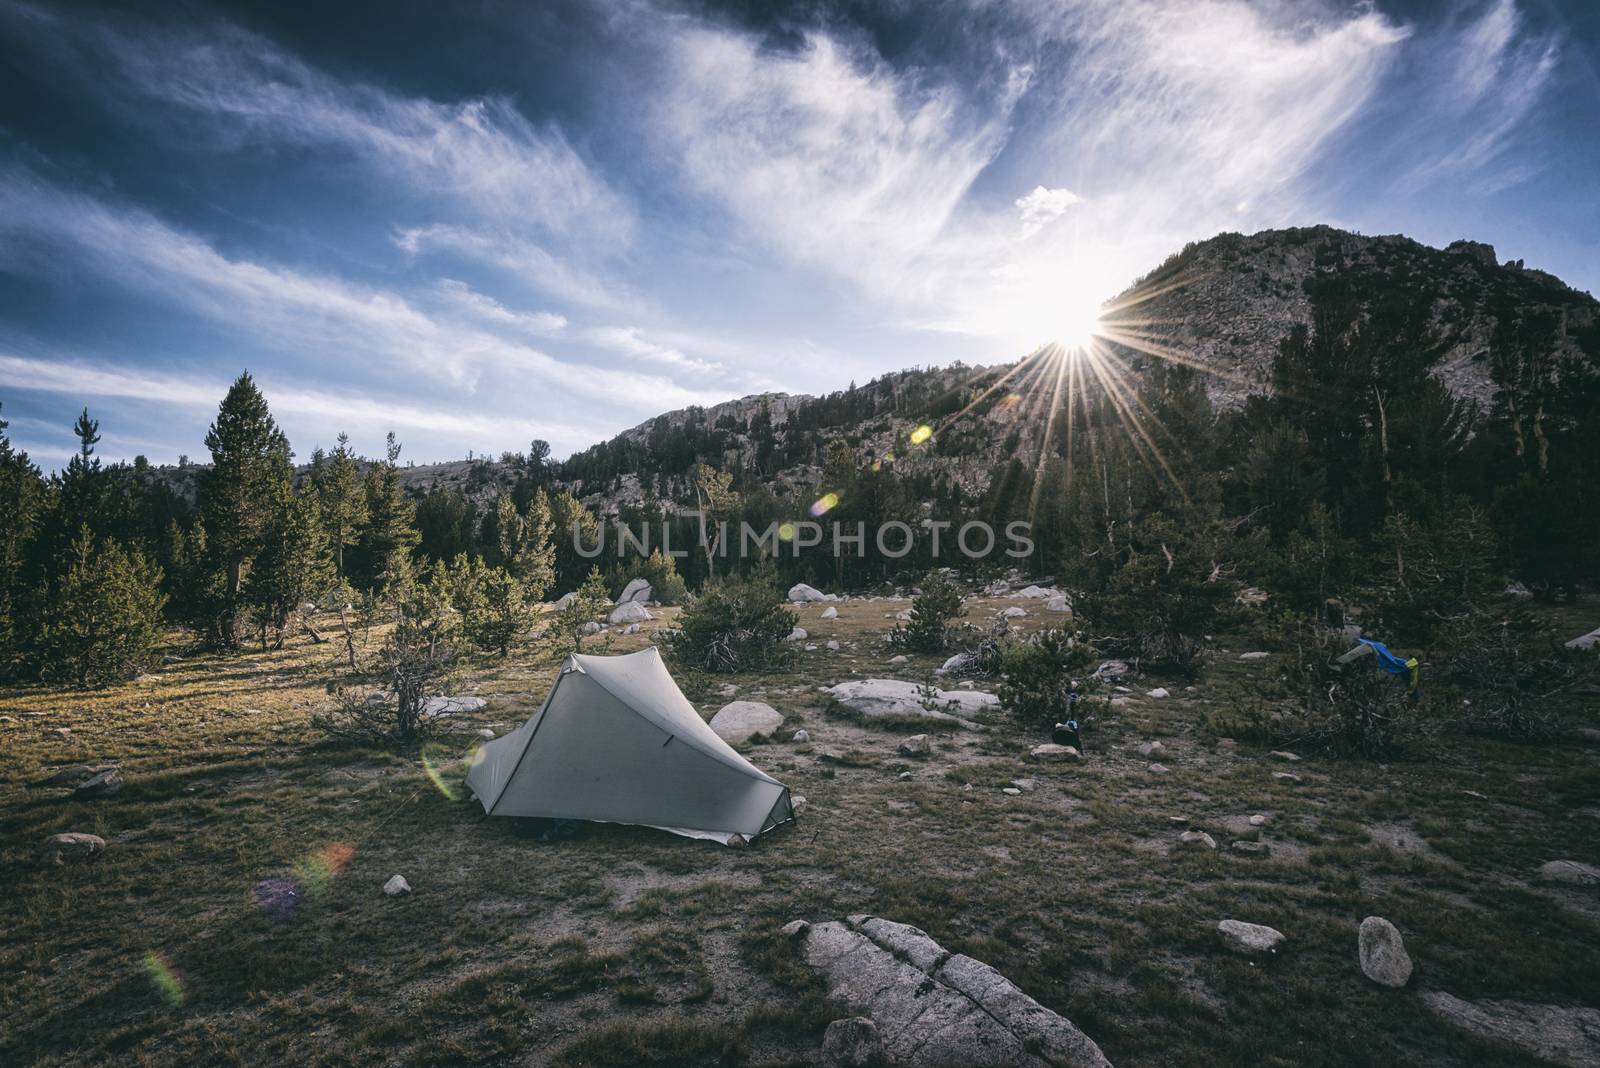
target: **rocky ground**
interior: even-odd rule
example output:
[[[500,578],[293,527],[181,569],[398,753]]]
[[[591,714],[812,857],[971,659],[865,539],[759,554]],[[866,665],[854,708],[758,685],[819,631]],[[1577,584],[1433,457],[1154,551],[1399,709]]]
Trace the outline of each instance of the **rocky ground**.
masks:
[[[1241,637],[1219,636],[1217,661],[1202,681],[1128,676],[1118,702],[1089,725],[1079,758],[1052,752],[976,696],[945,706],[956,718],[864,713],[836,700],[839,684],[874,679],[930,682],[936,658],[893,659],[882,639],[904,602],[861,600],[803,605],[794,663],[762,676],[680,679],[704,715],[742,700],[748,758],[806,798],[799,822],[740,851],[636,828],[597,825],[552,842],[509,820],[488,820],[461,789],[462,761],[482,730],[509,731],[535,708],[557,668],[554,656],[530,653],[476,664],[462,677],[457,733],[420,753],[359,749],[322,738],[308,723],[336,672],[337,649],[300,643],[278,654],[175,662],[139,682],[93,694],[11,690],[0,697],[0,1063],[810,1064],[882,1052],[930,1064],[926,1037],[830,972],[810,933],[869,938],[895,974],[916,965],[971,1025],[978,1004],[1043,1063],[1073,1063],[1044,1037],[1081,1033],[1111,1064],[1586,1064],[1600,1048],[1600,747],[1579,735],[1538,747],[1447,735],[1404,762],[1342,762],[1253,748],[1207,727],[1279,670]],[[1051,621],[1039,601],[984,598],[968,603],[975,623],[1017,606],[1024,630]],[[638,649],[673,613],[660,611],[635,634],[590,638],[589,651]],[[868,918],[917,929],[890,940]],[[938,680],[951,693],[985,689]]]

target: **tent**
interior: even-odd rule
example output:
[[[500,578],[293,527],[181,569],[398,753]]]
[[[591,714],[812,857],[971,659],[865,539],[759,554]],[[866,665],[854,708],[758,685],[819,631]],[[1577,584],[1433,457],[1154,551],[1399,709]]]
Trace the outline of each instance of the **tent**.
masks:
[[[676,685],[655,648],[616,656],[569,655],[541,708],[519,729],[483,745],[475,755],[466,782],[489,815],[587,820],[648,826],[687,836],[736,845],[794,819],[789,789],[748,762],[712,731]]]

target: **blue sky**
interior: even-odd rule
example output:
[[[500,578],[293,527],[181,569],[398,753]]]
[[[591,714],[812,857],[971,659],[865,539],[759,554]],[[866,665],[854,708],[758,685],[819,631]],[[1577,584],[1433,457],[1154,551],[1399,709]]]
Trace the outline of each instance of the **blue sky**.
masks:
[[[302,459],[345,429],[370,454],[393,429],[417,462],[521,448],[540,436],[562,456],[664,410],[768,389],[821,392],[905,366],[1016,359],[1193,239],[1317,222],[1443,244],[1470,236],[1593,293],[1600,284],[1600,81],[1596,75],[1597,5],[1507,0],[1452,4],[1118,0],[812,3],[779,16],[752,4],[385,4],[364,12],[272,3],[167,7],[0,2],[0,402],[13,439],[48,469],[64,462],[81,405],[101,419],[106,457],[203,458],[202,435],[230,378],[249,367]]]

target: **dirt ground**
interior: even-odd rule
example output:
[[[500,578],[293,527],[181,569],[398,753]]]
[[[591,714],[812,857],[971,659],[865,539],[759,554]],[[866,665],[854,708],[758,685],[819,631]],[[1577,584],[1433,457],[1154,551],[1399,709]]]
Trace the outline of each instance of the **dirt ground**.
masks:
[[[1043,739],[995,716],[978,729],[940,732],[928,759],[897,754],[905,730],[887,730],[831,712],[818,688],[858,676],[926,680],[935,658],[891,666],[883,638],[902,602],[851,599],[830,622],[815,604],[798,610],[817,647],[770,675],[680,679],[705,716],[735,697],[768,702],[786,716],[775,738],[748,748],[749,759],[807,799],[799,821],[741,851],[639,828],[590,824],[572,839],[546,843],[515,820],[487,819],[461,786],[476,728],[512,729],[538,705],[559,661],[533,651],[471,664],[455,689],[489,701],[427,753],[362,748],[327,739],[309,725],[337,674],[338,650],[301,641],[278,653],[183,659],[140,681],[91,694],[30,689],[0,692],[0,1064],[814,1064],[833,1008],[777,930],[787,921],[869,913],[921,926],[947,947],[987,962],[1091,1035],[1116,1065],[1526,1064],[1535,1062],[1457,1032],[1428,1013],[1421,992],[1600,1007],[1600,889],[1539,881],[1538,866],[1559,858],[1600,865],[1600,746],[1579,740],[1525,746],[1446,733],[1403,762],[1283,761],[1202,726],[1278,671],[1274,660],[1239,661],[1247,639],[1220,636],[1215,664],[1199,683],[1144,676],[1089,730],[1082,764],[1038,764],[1028,754]],[[1357,964],[1357,925],[1369,914],[1393,921],[1417,966],[1408,988],[1393,991],[1365,980]],[[118,764],[127,786],[113,797],[83,801],[39,781],[71,764]],[[1227,952],[1214,928],[1225,917],[1275,926],[1289,937],[1275,958],[1254,961]],[[83,864],[42,864],[44,839],[63,830],[101,835],[107,851]],[[1020,602],[1026,628],[1046,623],[1037,602],[969,601],[975,623]],[[640,635],[587,642],[586,652],[631,652],[670,611]],[[1185,829],[1207,830],[1218,850],[1179,848]],[[399,872],[414,892],[388,899],[380,887]],[[1164,774],[1137,747],[1159,739]],[[1270,848],[1264,856],[1231,848],[1255,840]]]

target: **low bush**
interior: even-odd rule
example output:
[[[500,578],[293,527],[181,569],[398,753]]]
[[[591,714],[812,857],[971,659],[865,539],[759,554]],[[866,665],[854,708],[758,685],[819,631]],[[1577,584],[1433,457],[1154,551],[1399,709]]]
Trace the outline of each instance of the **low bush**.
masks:
[[[1081,698],[1093,690],[1094,682],[1086,676],[1098,658],[1098,651],[1078,633],[1050,628],[1011,646],[1000,657],[999,671],[1002,679],[998,694],[1002,706],[1021,723],[1031,728],[1048,727],[1067,716],[1075,680],[1081,680],[1078,690]],[[1087,706],[1081,700],[1075,714],[1080,721],[1086,719]]]
[[[932,572],[923,581],[913,599],[908,622],[890,632],[888,639],[892,646],[910,651],[930,653],[944,652],[950,644],[949,626],[952,622],[965,614],[962,590],[956,583],[940,572]]]
[[[730,673],[763,669],[776,665],[785,658],[784,641],[796,626],[797,615],[786,607],[780,591],[771,575],[759,575],[746,579],[725,579],[711,583],[683,609],[676,629],[662,636],[669,658],[682,667],[716,673]]]

